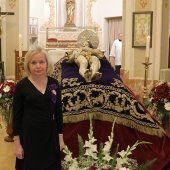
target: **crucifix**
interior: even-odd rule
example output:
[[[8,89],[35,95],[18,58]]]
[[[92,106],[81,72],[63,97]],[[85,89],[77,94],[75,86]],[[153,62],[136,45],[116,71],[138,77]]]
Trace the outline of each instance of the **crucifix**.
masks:
[[[2,56],[1,45],[1,41],[2,27],[2,19],[8,15],[14,15],[14,12],[1,12],[1,6],[0,9],[0,83],[4,81],[5,77],[4,76],[4,62],[2,60]]]

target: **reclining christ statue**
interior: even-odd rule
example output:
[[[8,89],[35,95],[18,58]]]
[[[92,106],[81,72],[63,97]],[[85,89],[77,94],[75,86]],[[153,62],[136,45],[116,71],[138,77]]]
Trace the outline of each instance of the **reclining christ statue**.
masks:
[[[82,43],[81,47],[78,49],[73,50],[71,56],[70,54],[68,62],[71,63],[75,62],[79,67],[79,73],[86,81],[87,82],[95,81],[101,78],[102,74],[102,73],[99,72],[99,70],[101,66],[100,60],[98,60],[104,57],[104,56],[103,52],[98,49],[95,49],[90,42],[90,41],[87,40],[83,43]],[[90,65],[90,69],[89,67]]]

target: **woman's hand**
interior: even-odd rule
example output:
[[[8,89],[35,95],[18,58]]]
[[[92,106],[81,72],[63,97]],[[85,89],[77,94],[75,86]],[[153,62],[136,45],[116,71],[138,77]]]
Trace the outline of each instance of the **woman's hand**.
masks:
[[[24,157],[24,151],[20,143],[20,139],[16,139],[14,142],[14,155],[19,159],[23,159]]]
[[[64,145],[63,134],[59,134],[59,141],[60,147],[60,151],[63,149]]]

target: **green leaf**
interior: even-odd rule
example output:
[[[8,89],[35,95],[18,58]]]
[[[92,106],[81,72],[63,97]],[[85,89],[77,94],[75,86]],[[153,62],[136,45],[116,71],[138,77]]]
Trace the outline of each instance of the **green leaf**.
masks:
[[[82,146],[84,146],[84,142],[82,137],[78,134],[78,138],[79,150],[79,157],[83,157],[85,153],[84,147]]]
[[[111,168],[111,170],[115,170],[116,165],[117,161],[116,160],[119,147],[119,145],[118,143],[115,151],[112,157],[113,158],[110,162]]]
[[[148,161],[140,165],[139,166],[137,169],[138,170],[146,170],[150,167],[155,163],[157,159],[155,158],[153,159]]]
[[[104,144],[102,143],[100,143],[99,151],[98,155],[98,159],[101,160],[102,160],[103,156],[103,148]]]

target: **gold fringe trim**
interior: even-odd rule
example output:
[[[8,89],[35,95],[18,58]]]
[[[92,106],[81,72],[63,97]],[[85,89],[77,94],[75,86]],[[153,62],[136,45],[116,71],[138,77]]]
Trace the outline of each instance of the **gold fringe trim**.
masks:
[[[135,129],[139,131],[150,135],[154,135],[160,137],[164,136],[166,133],[163,128],[156,124],[155,123],[155,128],[147,126],[144,126],[135,122],[131,120],[127,120],[126,118],[119,117],[111,115],[107,115],[100,113],[96,112],[94,113],[90,113],[91,114],[92,114],[94,119],[104,121],[113,122],[113,121],[116,117],[116,122],[117,124],[121,124],[128,127]],[[78,115],[72,115],[64,116],[63,118],[63,122],[66,123],[74,123],[79,122],[85,120],[89,120],[89,113],[83,113],[84,114]]]

